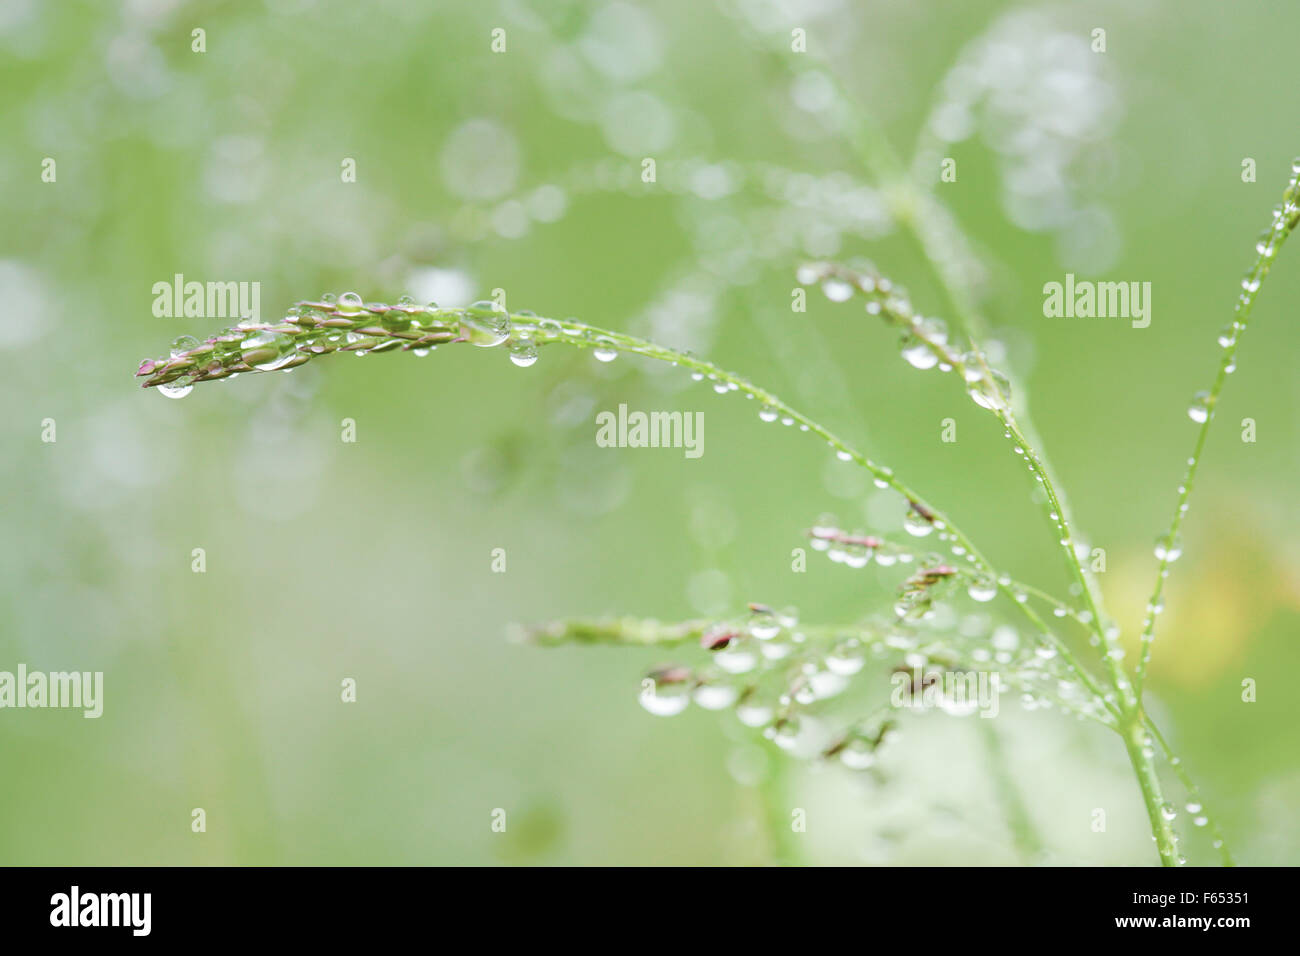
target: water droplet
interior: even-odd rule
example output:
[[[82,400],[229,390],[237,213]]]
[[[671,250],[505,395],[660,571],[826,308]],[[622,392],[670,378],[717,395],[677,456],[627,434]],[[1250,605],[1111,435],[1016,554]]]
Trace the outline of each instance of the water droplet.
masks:
[[[363,307],[363,301],[360,295],[354,292],[348,292],[341,295],[338,300],[338,311],[353,314],[362,311]]]
[[[1176,536],[1171,539],[1168,535],[1163,535],[1156,540],[1154,553],[1158,560],[1170,563],[1177,561],[1182,553],[1182,547],[1180,539]]]
[[[726,645],[713,653],[712,660],[720,668],[730,674],[744,674],[752,671],[757,664],[758,656],[755,652],[752,642],[741,639],[731,641]]]
[[[481,300],[472,305],[462,313],[461,324],[461,334],[466,337],[471,344],[480,347],[495,347],[506,341],[511,331],[510,316],[505,312],[496,308],[493,302]]]
[[[1201,423],[1205,423],[1209,417],[1211,405],[1210,393],[1203,391],[1197,392],[1188,408],[1188,415],[1194,422]]]
[[[779,747],[788,751],[795,749],[798,743],[803,726],[799,717],[792,715],[783,720],[780,724],[772,738],[773,742]]]
[[[982,603],[990,601],[997,595],[997,584],[990,575],[981,575],[970,582],[967,590],[970,597],[974,600]]]
[[[854,736],[843,747],[838,754],[840,761],[846,768],[854,770],[866,770],[873,766],[876,761],[873,743],[859,736]]]
[[[778,636],[782,626],[780,619],[773,613],[766,611],[755,613],[748,626],[749,631],[756,639],[766,641]]]
[[[1164,803],[1161,808],[1161,816],[1167,821],[1171,821],[1175,819],[1177,815],[1176,809],[1170,803]]]
[[[762,421],[770,423],[776,421],[778,414],[777,410],[765,405],[759,412],[759,416]]]
[[[901,352],[904,359],[915,368],[925,370],[935,367],[939,361],[938,357],[925,342],[914,336],[909,336],[904,342]]]
[[[172,344],[170,353],[172,358],[176,358],[198,347],[201,343],[195,336],[183,335],[175,339]]]
[[[851,676],[861,671],[865,663],[865,653],[860,641],[855,638],[850,638],[837,645],[826,658],[825,663],[828,670],[840,676]]]
[[[193,380],[192,376],[182,376],[170,383],[157,386],[157,389],[161,394],[170,399],[181,399],[188,395],[192,390],[193,386],[192,384]]]
[[[739,691],[735,686],[723,683],[701,682],[695,688],[692,695],[694,702],[699,706],[707,710],[720,710],[733,706],[739,695]]]
[[[772,719],[774,715],[774,707],[751,698],[747,698],[737,705],[735,712],[739,721],[747,727],[761,727],[767,725]]]
[[[529,336],[521,336],[510,346],[509,355],[511,362],[517,366],[526,368],[534,364],[538,360],[539,349]]]
[[[392,331],[409,331],[415,323],[411,314],[402,309],[390,309],[383,313],[381,320],[384,327]]]
[[[903,522],[904,530],[916,537],[926,537],[934,530],[933,524],[914,510],[910,510],[904,515]]]
[[[618,356],[618,352],[608,340],[601,340],[593,350],[593,356],[599,361],[606,363],[614,361]]]
[[[643,682],[638,698],[643,708],[652,714],[659,716],[673,716],[685,711],[691,700],[690,685],[678,668],[670,668],[647,677]]]
[[[242,360],[257,369],[265,371],[278,369],[295,357],[294,339],[290,334],[265,331],[246,338],[242,344]]]
[[[852,286],[847,282],[837,277],[827,277],[822,283],[821,287],[824,295],[832,302],[845,302],[852,296]]]
[[[968,391],[973,401],[984,408],[995,411],[1004,411],[1009,407],[1011,391],[1009,379],[999,371],[990,369],[989,375],[980,379],[969,386]]]

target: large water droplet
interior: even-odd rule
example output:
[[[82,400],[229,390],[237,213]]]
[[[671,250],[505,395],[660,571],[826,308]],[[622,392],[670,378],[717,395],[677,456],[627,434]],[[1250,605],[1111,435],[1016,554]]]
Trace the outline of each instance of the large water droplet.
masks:
[[[903,357],[909,364],[918,369],[925,370],[935,367],[939,361],[938,355],[924,342],[914,336],[909,336],[903,343],[901,353]]]
[[[481,300],[473,304],[463,312],[461,322],[461,334],[466,337],[471,344],[480,347],[495,347],[506,341],[511,331],[510,316],[504,311],[497,309],[491,301]]]
[[[843,676],[851,676],[861,671],[865,663],[865,652],[859,640],[855,638],[850,638],[838,644],[826,658],[825,662],[827,669],[836,674]]]
[[[188,335],[183,335],[175,339],[172,344],[170,354],[174,359],[198,347],[201,343],[196,337]]]
[[[845,302],[852,296],[852,286],[846,281],[837,277],[829,277],[822,282],[821,287],[824,295],[832,302]]]
[[[926,537],[934,530],[933,524],[914,510],[910,510],[904,515],[903,522],[904,530],[916,537]]]
[[[847,768],[853,770],[866,770],[873,766],[876,761],[874,743],[859,736],[853,736],[841,749],[838,754],[841,763]]]
[[[970,582],[967,590],[970,597],[974,600],[981,603],[990,601],[997,595],[997,584],[990,575],[981,575]]]
[[[701,682],[695,688],[692,695],[695,703],[706,710],[721,710],[733,705],[739,696],[739,690],[733,685],[717,682]]]
[[[753,670],[758,661],[758,656],[751,642],[744,640],[733,640],[726,645],[713,653],[712,660],[720,668],[730,674],[744,674]]]
[[[675,667],[645,678],[638,698],[641,704],[649,713],[659,716],[671,716],[682,713],[691,702],[691,688],[684,674],[680,674]]]
[[[1182,553],[1182,547],[1180,539],[1176,536],[1171,538],[1167,535],[1163,535],[1157,539],[1154,550],[1155,556],[1160,560],[1171,563],[1178,560]]]
[[[995,411],[1004,411],[1009,407],[1011,391],[1010,383],[1007,377],[999,371],[990,369],[987,376],[983,376],[969,385],[968,391],[973,401],[984,408]]]
[[[1188,416],[1195,422],[1200,423],[1204,423],[1208,420],[1211,404],[1210,394],[1205,391],[1198,391],[1194,397],[1188,408]]]
[[[531,338],[526,336],[522,336],[510,345],[509,354],[512,363],[520,367],[529,367],[537,361],[539,352],[538,348]]]
[[[183,398],[191,392],[193,387],[193,380],[192,376],[182,376],[170,383],[157,386],[157,389],[161,394],[170,399],[178,399]]]
[[[738,720],[747,727],[765,727],[774,717],[774,707],[753,697],[748,697],[738,704],[735,711]]]
[[[260,370],[273,370],[279,368],[294,357],[294,339],[290,334],[265,331],[245,339],[242,345],[242,357],[246,363]]]

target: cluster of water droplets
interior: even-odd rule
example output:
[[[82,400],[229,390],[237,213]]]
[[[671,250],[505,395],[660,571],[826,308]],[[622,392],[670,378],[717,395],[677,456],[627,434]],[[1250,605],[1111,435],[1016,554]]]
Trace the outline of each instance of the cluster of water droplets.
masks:
[[[751,605],[747,616],[713,625],[701,634],[700,645],[709,655],[708,665],[694,670],[675,666],[656,668],[643,681],[639,701],[649,713],[666,716],[680,713],[692,704],[707,710],[732,710],[741,725],[760,730],[781,749],[797,756],[833,758],[854,769],[865,769],[873,763],[882,738],[881,728],[835,721],[812,712],[816,705],[842,695],[872,657],[882,658],[891,652],[891,642],[902,640],[908,648],[914,645],[905,638],[885,638],[860,629],[829,632],[802,630],[793,610],[778,611],[763,605]]]
[[[869,315],[880,317],[901,330],[900,354],[909,365],[920,370],[959,371],[972,400],[981,407],[999,413],[1010,410],[1011,385],[1008,376],[989,365],[986,354],[975,350],[959,351],[952,346],[947,325],[941,319],[920,315],[914,308],[905,291],[867,266],[851,268],[825,263],[808,263],[797,269],[796,278],[803,285],[818,285],[829,301],[846,302],[856,294],[865,298],[865,310]]]
[[[1273,207],[1270,225],[1260,234],[1255,246],[1257,257],[1251,269],[1241,281],[1233,320],[1221,330],[1217,337],[1217,343],[1225,352],[1222,370],[1226,375],[1236,371],[1235,351],[1241,335],[1246,328],[1249,311],[1276,254],[1300,220],[1300,156],[1292,162],[1292,177],[1284,193],[1283,202]],[[1194,395],[1186,410],[1189,418],[1198,424],[1205,424],[1212,418],[1217,400],[1217,392],[1202,390]]]

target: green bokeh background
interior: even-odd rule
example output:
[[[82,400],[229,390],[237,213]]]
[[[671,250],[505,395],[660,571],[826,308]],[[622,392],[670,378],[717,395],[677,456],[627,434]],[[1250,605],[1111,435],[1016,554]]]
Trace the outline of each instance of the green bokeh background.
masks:
[[[699,247],[702,232],[724,249],[750,242],[739,217],[768,198],[742,193],[716,202],[634,182],[640,161],[610,146],[607,96],[640,91],[657,100],[676,131],[657,158],[774,163],[800,173],[868,178],[859,157],[790,105],[789,29],[807,28],[810,52],[901,149],[915,140],[943,77],[964,46],[1009,12],[1032,8],[1063,33],[1108,32],[1102,68],[1119,106],[1080,195],[1111,212],[1116,246],[1100,277],[1153,283],[1153,325],[1043,318],[1040,287],[1080,267],[1050,236],[1017,228],[1002,204],[997,154],[977,136],[952,148],[961,172],[940,190],[991,269],[985,311],[1006,340],[1082,529],[1107,552],[1106,597],[1130,635],[1155,575],[1152,541],[1167,523],[1194,429],[1184,408],[1214,372],[1216,336],[1300,144],[1291,61],[1300,12],[1292,3],[822,3],[769,7],[767,39],[725,5],[540,3],[10,3],[0,25],[3,194],[0,459],[0,668],[103,670],[106,714],[0,710],[0,862],[12,864],[913,863],[1017,863],[970,720],[909,717],[884,782],[792,765],[727,715],[648,716],[635,699],[644,668],[670,655],[611,649],[540,650],[506,642],[510,622],[618,612],[677,619],[754,600],[798,607],[806,621],[845,622],[887,602],[898,573],[856,572],[811,557],[807,574],[791,574],[791,549],[820,512],[865,525],[874,493],[808,437],[758,421],[753,406],[633,357],[602,366],[585,353],[550,350],[524,371],[493,350],[443,349],[431,356],[332,357],[292,372],[199,387],[181,402],[137,389],[130,373],[180,334],[210,334],[220,321],[153,317],[153,282],[186,278],[260,281],[264,315],[327,290],[392,300],[421,269],[463,277],[474,299],[505,288],[511,308],[643,331],[648,303],[719,259]],[[1150,701],[1245,863],[1300,860],[1300,752],[1292,674],[1298,665],[1297,363],[1300,266],[1286,250],[1263,292],[1211,438],[1155,651]],[[942,506],[1009,572],[1061,593],[1067,582],[1053,539],[997,426],[949,381],[899,362],[893,332],[812,294],[807,315],[789,312],[795,258],[717,280],[718,300],[664,343],[696,346],[841,432]],[[1008,713],[999,723],[1013,776],[1057,863],[1153,863],[1142,804],[1117,738],[1055,715]],[[618,405],[706,411],[705,455],[595,449],[593,412]],[[507,239],[484,223],[499,203],[595,163],[627,167],[632,189],[572,189],[564,216]],[[491,119],[518,151],[509,189],[480,202],[458,191],[446,150],[458,128]],[[846,233],[836,256],[866,255],[908,286],[919,308],[941,315],[948,304],[912,243]],[[1215,861],[1203,832],[1188,834],[1192,863]],[[653,65],[631,79],[607,72],[642,55]],[[788,833],[791,807],[808,810],[808,833]],[[339,702],[342,678],[357,679],[358,703]],[[506,548],[508,572],[490,573],[491,549]],[[959,442],[938,441],[944,417],[957,420]],[[507,29],[507,53],[489,51],[492,28]],[[1242,183],[1242,158],[1257,160],[1259,183]],[[340,182],[342,158],[356,159],[358,182]],[[207,833],[190,832],[193,807],[207,810]],[[40,182],[43,158],[57,160],[57,183]],[[1257,420],[1258,442],[1239,440],[1244,417]],[[357,443],[338,440],[343,418],[357,422]],[[1242,679],[1258,681],[1258,702],[1241,702]],[[649,22],[651,39],[607,27]],[[190,52],[193,28],[206,29],[207,52]],[[1091,832],[1093,808],[1107,810],[1107,832]],[[508,811],[507,832],[491,831],[492,809]],[[57,422],[57,443],[39,440],[45,418]],[[206,549],[207,573],[190,571],[196,547]]]

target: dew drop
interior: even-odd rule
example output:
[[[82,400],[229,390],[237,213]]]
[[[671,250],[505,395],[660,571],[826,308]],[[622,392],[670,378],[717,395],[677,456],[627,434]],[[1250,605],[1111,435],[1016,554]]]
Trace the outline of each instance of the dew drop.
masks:
[[[196,337],[187,335],[182,335],[173,342],[171,348],[171,357],[176,358],[198,347],[201,343]]]
[[[861,671],[865,664],[865,654],[860,641],[855,638],[850,638],[837,645],[827,657],[825,663],[828,670],[840,676],[851,676]]]
[[[1169,563],[1176,562],[1182,553],[1182,547],[1180,539],[1176,536],[1171,539],[1168,535],[1163,535],[1156,540],[1154,552],[1157,559]]]
[[[876,758],[873,746],[871,742],[860,737],[854,737],[840,750],[838,755],[841,763],[847,768],[853,770],[867,770],[875,764]]]
[[[643,708],[652,714],[659,716],[672,716],[682,713],[690,703],[691,697],[689,686],[684,680],[670,680],[662,678],[647,678],[643,683],[643,687],[638,698]]]
[[[993,600],[997,593],[997,585],[991,576],[982,575],[971,581],[968,587],[968,594],[973,600],[983,603]]]
[[[694,690],[692,696],[695,703],[704,709],[714,711],[725,709],[733,705],[739,696],[739,690],[734,685],[719,683],[707,683],[701,682]]]
[[[539,353],[538,346],[528,336],[521,336],[509,347],[509,356],[512,363],[517,366],[523,368],[529,367],[536,363]]]
[[[925,370],[935,367],[939,363],[939,358],[926,343],[915,337],[909,336],[902,348],[901,353],[904,359],[915,368]]]
[[[914,511],[910,509],[903,518],[903,526],[905,531],[916,537],[926,537],[934,530],[933,524]]]
[[[1194,422],[1205,423],[1209,417],[1211,404],[1210,394],[1205,391],[1198,391],[1194,397],[1188,408],[1188,415]]]
[[[472,305],[461,314],[461,334],[466,337],[471,344],[480,347],[495,347],[506,341],[511,331],[511,323],[507,313],[496,308],[493,302],[481,300]]]
[[[829,277],[823,281],[821,286],[823,294],[832,302],[845,302],[852,296],[852,287],[848,282],[836,277]]]
[[[712,661],[720,668],[730,674],[744,674],[752,671],[757,664],[758,657],[753,648],[751,642],[740,640],[734,640],[712,654]]]
[[[288,334],[265,331],[245,339],[242,345],[242,356],[244,361],[255,368],[264,371],[274,370],[280,368],[295,357],[294,346],[295,339]]]
[[[755,701],[746,701],[737,706],[735,712],[739,721],[746,726],[755,728],[765,726],[773,719],[774,709],[770,706]]]
[[[995,411],[1005,411],[1009,406],[1011,391],[1009,379],[999,371],[990,369],[988,377],[982,377],[977,381],[970,384],[968,392],[975,403],[983,408]]]
[[[170,399],[180,399],[185,397],[191,392],[193,388],[191,376],[181,376],[181,377],[167,384],[157,386],[157,389],[161,394]]]

